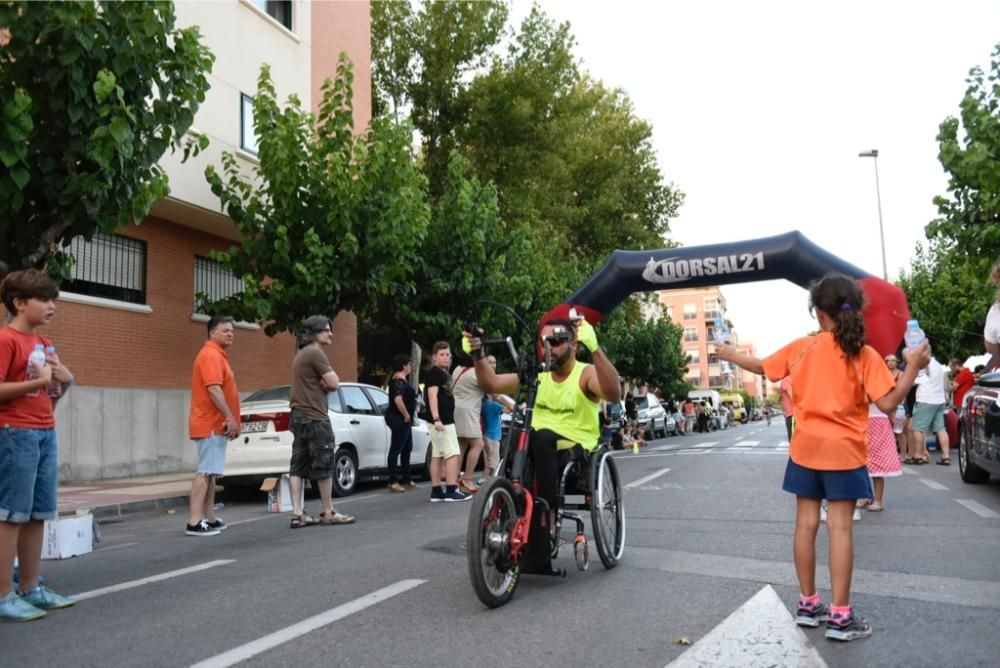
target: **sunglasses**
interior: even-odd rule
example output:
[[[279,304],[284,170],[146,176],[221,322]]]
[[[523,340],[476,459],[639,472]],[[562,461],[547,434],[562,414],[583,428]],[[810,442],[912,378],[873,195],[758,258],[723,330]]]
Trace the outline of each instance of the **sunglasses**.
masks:
[[[885,360],[886,363],[893,362],[897,362],[898,360],[894,357],[889,357],[885,358]]]

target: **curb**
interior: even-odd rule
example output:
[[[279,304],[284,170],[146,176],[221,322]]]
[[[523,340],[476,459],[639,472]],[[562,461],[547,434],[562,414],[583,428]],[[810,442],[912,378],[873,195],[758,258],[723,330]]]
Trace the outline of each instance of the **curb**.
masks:
[[[141,500],[95,507],[89,509],[95,519],[100,520],[118,519],[130,515],[159,511],[170,508],[174,508],[188,504],[189,494],[163,498]],[[70,514],[76,514],[75,510]]]

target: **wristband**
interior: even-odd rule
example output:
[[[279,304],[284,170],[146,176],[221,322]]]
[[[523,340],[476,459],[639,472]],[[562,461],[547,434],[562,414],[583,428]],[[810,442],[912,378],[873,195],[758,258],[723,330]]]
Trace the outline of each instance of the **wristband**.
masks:
[[[439,422],[442,420],[438,417],[434,417],[436,418],[433,418],[433,422]]]

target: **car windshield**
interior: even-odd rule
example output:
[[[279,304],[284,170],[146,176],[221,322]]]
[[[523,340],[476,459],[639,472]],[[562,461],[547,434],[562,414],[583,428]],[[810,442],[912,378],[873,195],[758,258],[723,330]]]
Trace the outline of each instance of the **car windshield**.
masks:
[[[270,401],[289,401],[290,397],[290,386],[280,386],[276,387],[263,389],[253,393],[242,399],[243,402]]]
[[[644,395],[635,397],[636,405],[638,409],[645,409],[649,407],[648,395]]]

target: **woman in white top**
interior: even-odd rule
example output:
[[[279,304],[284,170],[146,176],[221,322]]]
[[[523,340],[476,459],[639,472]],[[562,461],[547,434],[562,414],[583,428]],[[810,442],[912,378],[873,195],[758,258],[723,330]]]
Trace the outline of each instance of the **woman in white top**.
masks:
[[[992,266],[990,280],[998,289],[995,301],[988,312],[984,329],[984,338],[986,350],[991,356],[986,366],[987,371],[1000,367],[1000,257]]]

